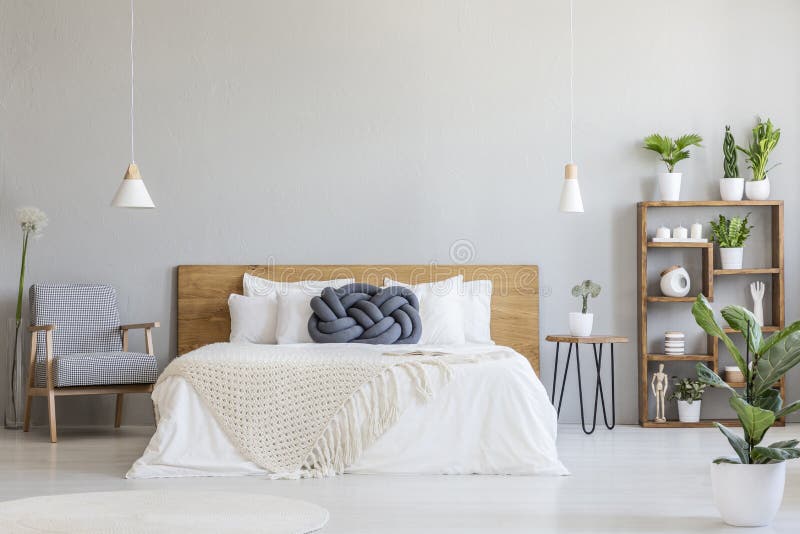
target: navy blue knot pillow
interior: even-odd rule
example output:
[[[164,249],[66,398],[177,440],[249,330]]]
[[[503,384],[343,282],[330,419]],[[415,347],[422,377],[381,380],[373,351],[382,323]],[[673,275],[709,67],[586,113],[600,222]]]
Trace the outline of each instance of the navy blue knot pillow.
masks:
[[[419,302],[415,294],[408,288],[397,286],[381,288],[369,284],[355,283],[336,289],[331,287],[325,288],[318,297],[314,297],[310,304],[313,311],[308,323],[309,336],[316,342],[321,343],[413,344],[418,342],[421,336],[422,325],[419,313]]]

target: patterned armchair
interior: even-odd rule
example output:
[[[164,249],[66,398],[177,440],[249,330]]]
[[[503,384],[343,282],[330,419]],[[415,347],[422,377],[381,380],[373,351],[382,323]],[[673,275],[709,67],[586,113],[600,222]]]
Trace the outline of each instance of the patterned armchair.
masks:
[[[120,325],[117,297],[113,287],[105,285],[75,284],[37,284],[30,287],[31,321],[31,351],[24,424],[24,432],[29,430],[31,402],[34,396],[48,397],[50,436],[53,443],[57,442],[55,396],[71,395],[116,394],[115,427],[120,427],[124,393],[150,393],[158,376],[157,362],[153,352],[152,329],[159,326],[158,322],[132,325]],[[128,335],[130,329],[144,329],[147,353],[128,352]]]

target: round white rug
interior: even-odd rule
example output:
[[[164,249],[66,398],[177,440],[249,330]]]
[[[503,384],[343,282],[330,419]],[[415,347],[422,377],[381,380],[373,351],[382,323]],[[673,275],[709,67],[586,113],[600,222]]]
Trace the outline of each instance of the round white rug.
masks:
[[[234,532],[238,533],[303,534],[318,530],[327,523],[329,515],[325,508],[303,501],[253,493],[189,491],[174,489],[169,491],[124,491],[68,494],[28,498],[0,503],[0,524],[4,533],[115,533],[177,533],[181,532],[204,533]]]

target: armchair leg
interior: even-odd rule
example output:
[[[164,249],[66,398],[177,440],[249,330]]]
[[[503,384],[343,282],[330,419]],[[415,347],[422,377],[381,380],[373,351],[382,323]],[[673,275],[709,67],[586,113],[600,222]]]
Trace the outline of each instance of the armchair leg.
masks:
[[[51,389],[48,393],[48,407],[49,417],[50,437],[52,443],[57,443],[57,438],[56,415],[55,398],[54,391]]]
[[[121,425],[121,423],[123,404],[123,394],[116,394],[116,403],[115,422],[114,427],[118,429]]]
[[[26,401],[24,414],[24,418],[23,431],[28,432],[30,428],[31,405],[32,399],[32,395],[26,395]]]

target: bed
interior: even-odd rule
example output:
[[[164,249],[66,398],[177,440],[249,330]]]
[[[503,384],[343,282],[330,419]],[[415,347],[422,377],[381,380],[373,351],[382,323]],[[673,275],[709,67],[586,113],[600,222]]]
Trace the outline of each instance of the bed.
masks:
[[[127,474],[127,478],[258,475],[281,479],[349,473],[481,474],[548,475],[568,474],[556,452],[556,414],[538,377],[538,267],[531,265],[429,265],[240,266],[216,265],[178,267],[178,355],[168,369],[191,361],[220,376],[243,361],[249,366],[316,361],[335,367],[341,362],[385,362],[383,378],[368,381],[329,419],[321,436],[313,435],[315,460],[299,469],[276,467],[265,460],[261,449],[230,429],[248,418],[238,412],[246,408],[241,396],[226,411],[214,407],[210,400],[228,395],[225,380],[217,380],[216,389],[205,382],[213,380],[179,372],[164,372],[152,395],[157,415],[157,429],[146,449]],[[349,278],[379,286],[387,278],[415,283],[434,281],[462,274],[465,280],[491,280],[491,334],[495,344],[433,345],[396,345],[326,344],[266,345],[229,343],[230,323],[227,302],[230,293],[241,293],[243,273],[288,282]],[[264,433],[271,420],[265,419],[244,435],[261,437],[255,441],[274,441],[274,436]],[[239,389],[256,390],[264,383],[250,370],[240,380]],[[327,469],[310,469],[322,449],[330,456]],[[333,438],[345,441],[345,447],[329,452]],[[392,393],[393,405],[380,400],[384,389]],[[386,424],[379,424],[374,405],[381,407]]]

